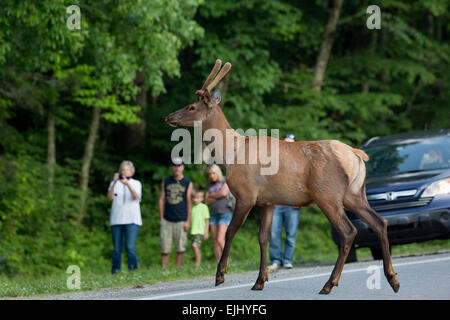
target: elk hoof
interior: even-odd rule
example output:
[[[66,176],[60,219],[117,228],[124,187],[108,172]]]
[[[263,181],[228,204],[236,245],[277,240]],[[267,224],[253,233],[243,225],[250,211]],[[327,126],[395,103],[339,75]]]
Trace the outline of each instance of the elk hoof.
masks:
[[[259,290],[259,291],[264,289],[264,282],[260,283],[258,282],[257,281],[251,289],[252,290]]]
[[[217,275],[216,276],[215,286],[217,286],[223,283],[224,283],[224,275],[225,274],[221,273]]]
[[[329,294],[331,291],[333,287],[333,286],[337,286],[337,283],[335,282],[327,282],[319,293],[320,294]]]
[[[399,281],[397,280],[395,275],[393,275],[388,281],[392,288],[395,293],[397,293],[399,291],[400,285]]]
[[[325,287],[318,293],[321,294],[329,294],[331,291],[332,287]]]
[[[215,286],[219,286],[220,284],[224,283],[224,280],[223,279],[221,280],[216,279]]]

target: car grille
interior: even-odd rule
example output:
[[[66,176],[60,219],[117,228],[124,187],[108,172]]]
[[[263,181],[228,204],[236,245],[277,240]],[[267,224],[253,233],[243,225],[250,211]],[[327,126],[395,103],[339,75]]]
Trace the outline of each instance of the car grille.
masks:
[[[376,211],[385,211],[399,209],[405,209],[415,207],[419,207],[428,205],[431,201],[433,197],[428,197],[426,198],[420,198],[416,200],[405,201],[393,203],[385,204],[371,204],[371,207]]]

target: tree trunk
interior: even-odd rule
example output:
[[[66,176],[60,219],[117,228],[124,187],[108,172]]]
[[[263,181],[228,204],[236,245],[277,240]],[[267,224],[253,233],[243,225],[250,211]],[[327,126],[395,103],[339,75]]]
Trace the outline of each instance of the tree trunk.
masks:
[[[323,80],[330,54],[334,37],[338,22],[343,0],[333,0],[333,7],[330,13],[327,24],[325,30],[322,42],[314,70],[314,77],[312,81],[312,86],[315,91],[320,91],[323,85]]]
[[[368,51],[370,54],[375,54],[378,36],[377,30],[372,30],[371,33],[371,38],[369,46]],[[368,93],[370,89],[370,86],[369,81],[366,81],[362,86],[362,92],[364,93]]]
[[[434,18],[432,14],[430,12],[427,16],[428,22],[428,34],[431,39],[435,38],[434,37]]]
[[[53,192],[54,182],[54,176],[56,160],[55,134],[55,113],[54,106],[51,106],[48,111],[47,126],[47,174],[49,193],[51,196]]]
[[[109,139],[111,132],[111,122],[107,121],[102,135],[102,139],[100,143],[99,141],[99,149],[100,153],[105,153],[108,145]]]
[[[97,138],[100,121],[101,109],[96,107],[93,111],[92,118],[90,126],[88,138],[86,142],[82,166],[80,178],[81,200],[81,204],[80,211],[78,217],[78,223],[81,224],[86,212],[86,203],[88,188],[90,167],[92,162],[93,157],[96,138]]]
[[[442,39],[442,21],[441,17],[437,17],[436,20],[436,35],[435,40],[440,42]]]
[[[127,149],[137,147],[143,149],[145,142],[146,125],[145,114],[147,107],[147,97],[145,87],[146,80],[143,74],[139,71],[136,72],[136,77],[134,81],[135,85],[139,87],[139,91],[136,97],[136,102],[141,108],[140,116],[141,122],[135,124],[129,125],[129,130],[127,136]]]
[[[409,115],[412,111],[412,107],[415,100],[417,96],[424,87],[424,84],[421,78],[419,78],[418,82],[411,95],[407,104],[405,112]]]

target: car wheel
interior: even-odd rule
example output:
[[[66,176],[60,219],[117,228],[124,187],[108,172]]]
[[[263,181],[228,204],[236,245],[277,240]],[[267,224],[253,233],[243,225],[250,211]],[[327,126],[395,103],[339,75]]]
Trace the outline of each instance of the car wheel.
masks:
[[[354,245],[352,245],[346,261],[348,263],[357,262],[357,258],[356,249]]]
[[[348,263],[357,262],[357,258],[356,249],[354,245],[352,245],[348,255],[345,263]],[[338,246],[338,250],[339,250],[340,246]]]
[[[373,259],[376,260],[382,260],[383,258],[382,251],[380,247],[372,247],[370,248],[372,255]],[[391,255],[391,246],[389,246],[389,252]]]

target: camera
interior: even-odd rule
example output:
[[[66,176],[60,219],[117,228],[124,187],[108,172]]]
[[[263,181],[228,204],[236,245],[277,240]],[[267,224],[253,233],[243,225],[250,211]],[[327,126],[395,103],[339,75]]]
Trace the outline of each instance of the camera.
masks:
[[[120,172],[119,175],[119,180],[127,179],[128,181],[130,178],[131,177],[127,177],[123,176]]]

